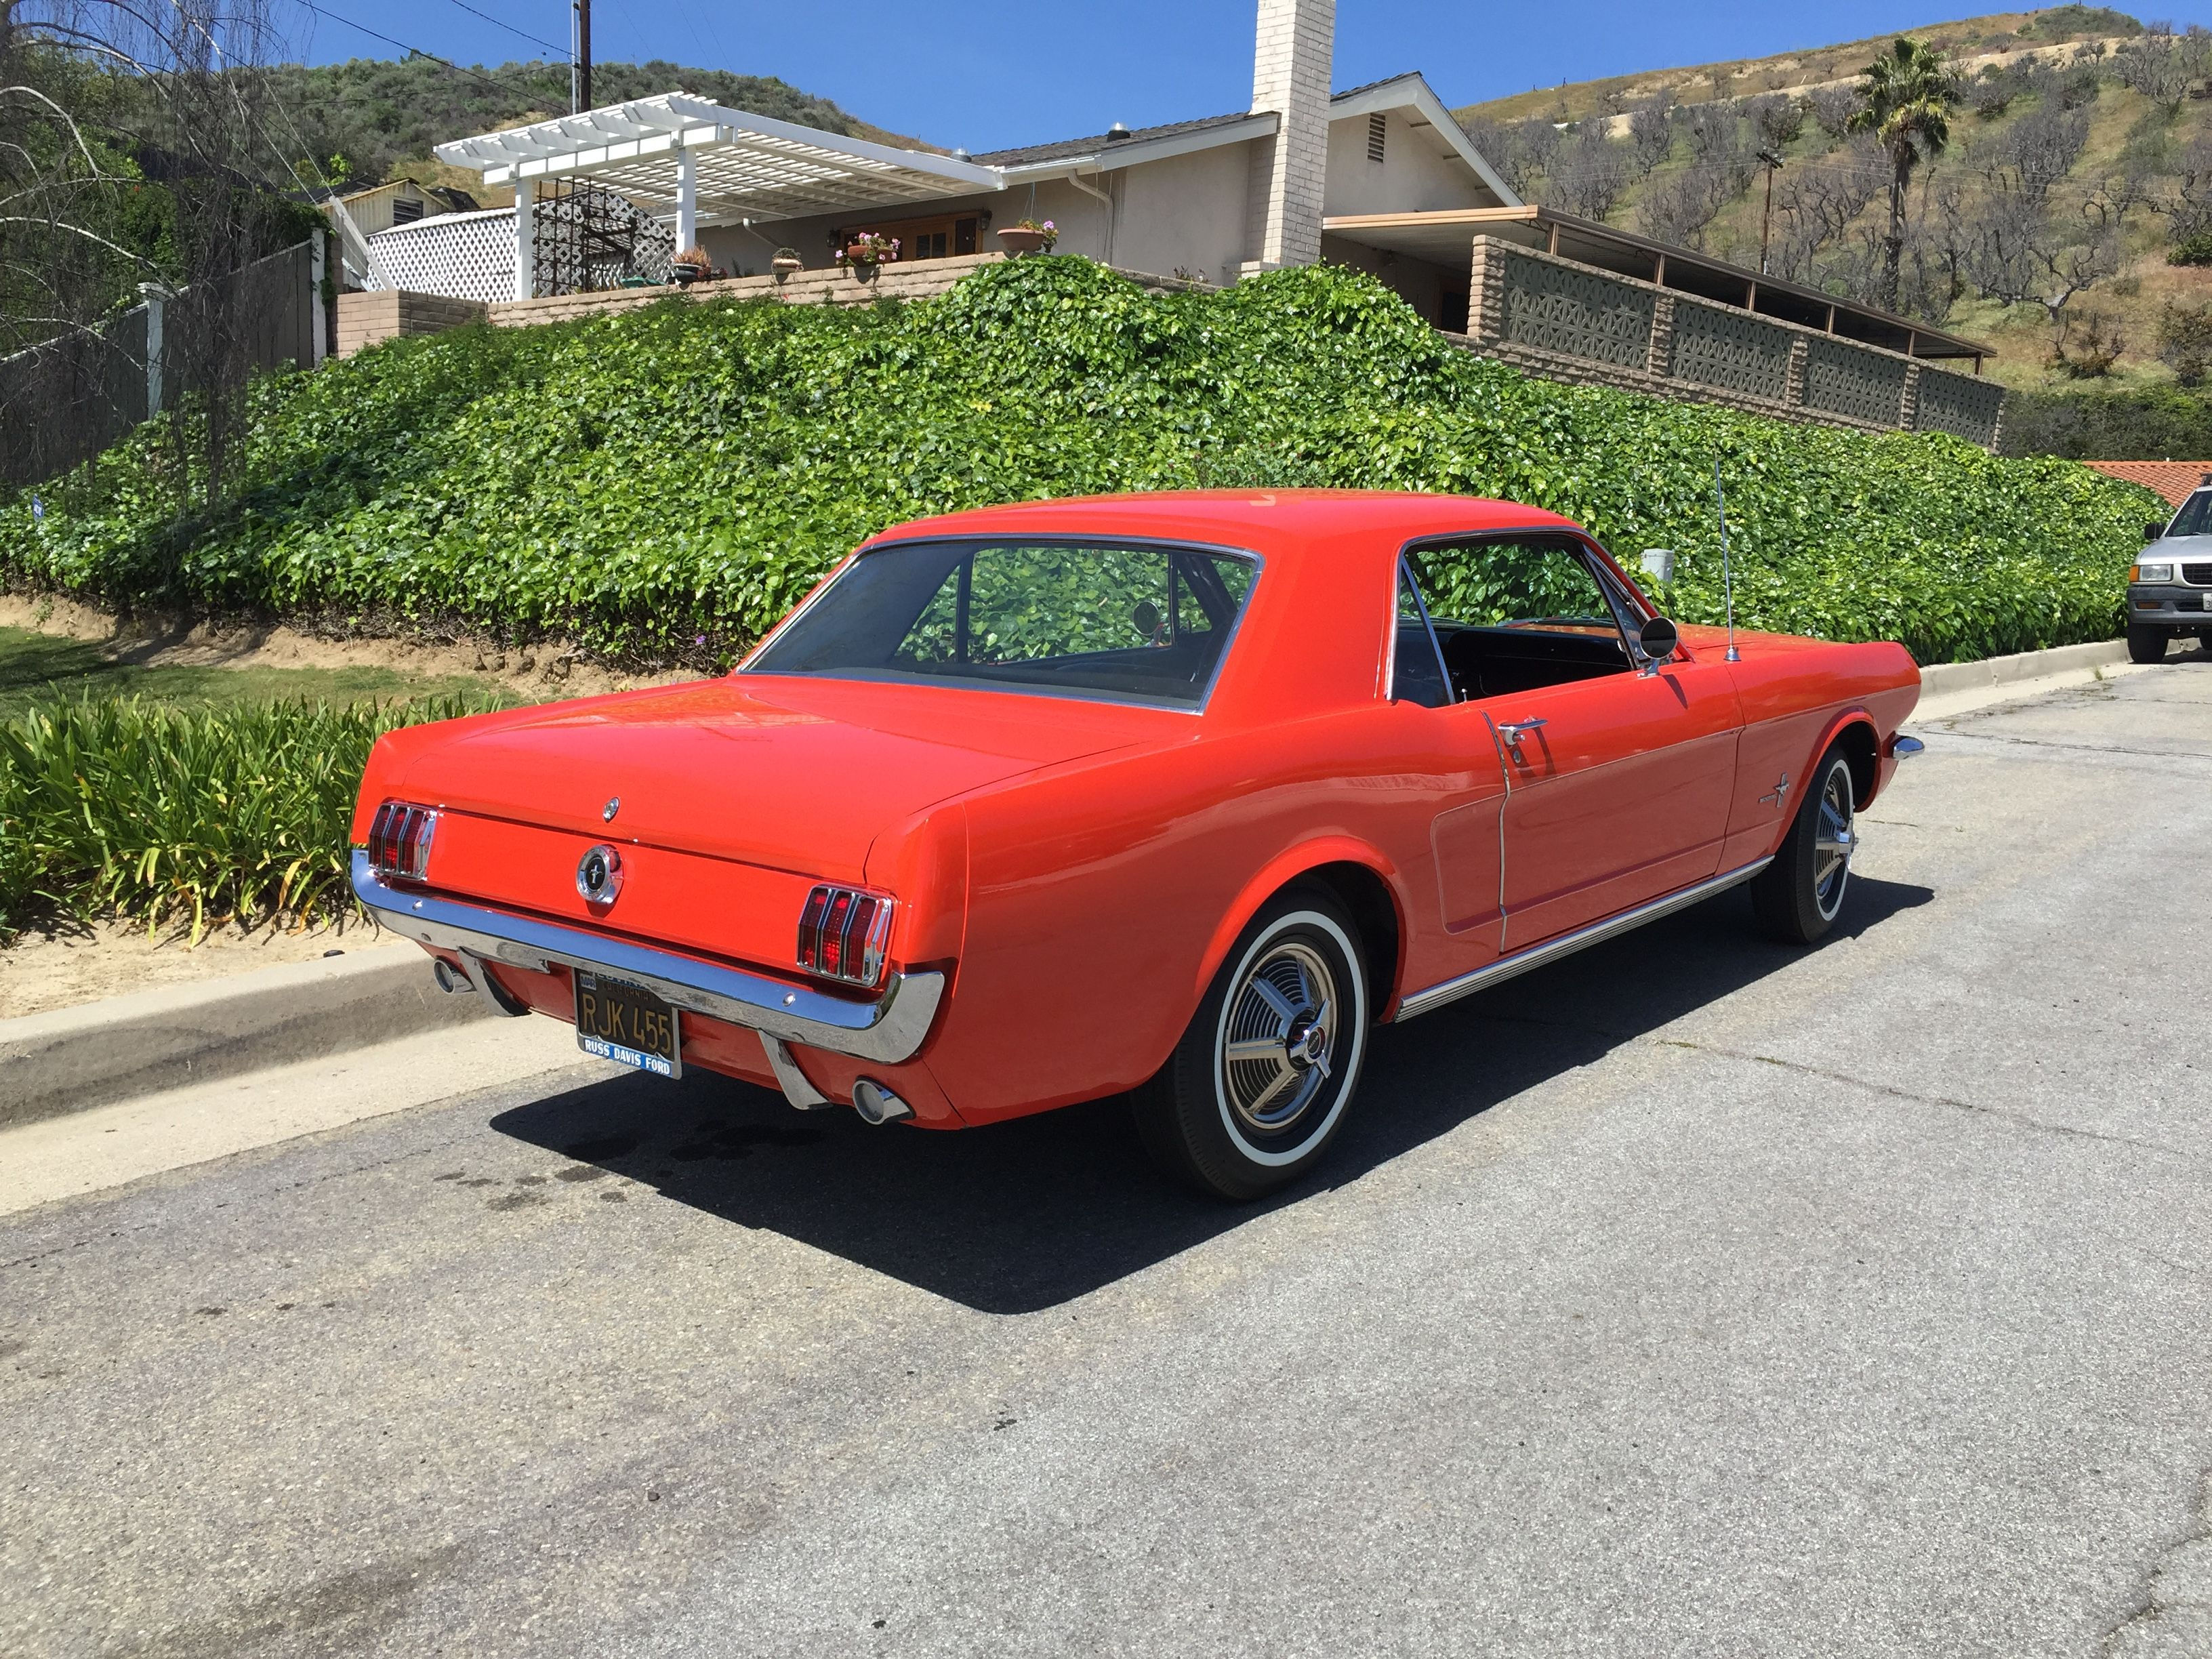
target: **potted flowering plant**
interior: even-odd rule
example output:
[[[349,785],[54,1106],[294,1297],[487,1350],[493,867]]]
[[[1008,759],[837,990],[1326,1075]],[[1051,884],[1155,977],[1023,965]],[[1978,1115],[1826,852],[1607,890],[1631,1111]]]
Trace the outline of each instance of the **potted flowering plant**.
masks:
[[[776,249],[772,257],[770,268],[778,277],[788,276],[803,269],[803,259],[795,248],[782,246]]]
[[[864,231],[842,240],[835,252],[838,265],[867,270],[886,262],[894,262],[898,258],[901,245],[900,239]]]
[[[1056,243],[1059,234],[1053,221],[1048,220],[1042,222],[1025,217],[1014,225],[999,229],[994,233],[1008,255],[1014,256],[1051,252]]]
[[[712,270],[711,258],[702,247],[695,246],[675,255],[671,266],[672,276],[678,284],[685,286],[706,278]]]

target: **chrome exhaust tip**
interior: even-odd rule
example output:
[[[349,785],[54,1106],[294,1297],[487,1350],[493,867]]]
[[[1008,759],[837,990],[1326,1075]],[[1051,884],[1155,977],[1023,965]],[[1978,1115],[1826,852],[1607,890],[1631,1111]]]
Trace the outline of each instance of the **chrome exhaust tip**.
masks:
[[[442,957],[434,959],[434,976],[440,989],[448,994],[473,994],[476,988],[466,975],[458,971]]]
[[[857,1112],[864,1121],[872,1125],[880,1125],[915,1117],[914,1108],[889,1089],[872,1079],[863,1078],[855,1083],[853,1092],[853,1103]]]

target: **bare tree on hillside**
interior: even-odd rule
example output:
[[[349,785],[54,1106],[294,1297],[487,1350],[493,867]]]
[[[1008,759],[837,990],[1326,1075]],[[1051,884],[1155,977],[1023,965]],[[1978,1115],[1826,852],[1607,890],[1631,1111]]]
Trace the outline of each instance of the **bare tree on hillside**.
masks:
[[[2063,362],[2069,308],[2082,294],[2118,273],[2123,253],[2116,232],[2088,228],[2075,212],[2069,214],[2050,203],[2036,204],[2017,194],[1997,193],[1983,204],[1975,246],[1967,264],[1967,274],[1982,292],[2006,304],[2034,303],[2044,311],[2052,330],[2053,362]]]
[[[1654,98],[1640,104],[1631,112],[1628,125],[1629,154],[1637,177],[1645,177],[1670,155],[1674,141],[1674,122],[1664,99]]]
[[[1730,197],[1725,174],[1709,167],[1693,166],[1675,173],[1655,176],[1636,207],[1637,223],[1644,234],[1658,241],[1693,248],[1705,246],[1704,233]]]
[[[1469,137],[1480,152],[1491,161],[1516,195],[1526,200],[1534,198],[1539,180],[1547,171],[1562,143],[1561,134],[1551,122],[1538,117],[1511,123],[1478,121],[1467,127]]]
[[[1610,214],[1629,182],[1632,169],[1624,149],[1604,137],[1602,123],[1594,120],[1583,123],[1571,141],[1562,148],[1549,167],[1543,194],[1545,204],[1590,220],[1603,220]]]
[[[2053,185],[2069,174],[2087,148],[2090,125],[2085,111],[2063,109],[2048,102],[2001,132],[1974,145],[1966,160],[1987,180],[1993,191],[2017,195],[2039,206]]]
[[[2179,33],[2170,21],[2146,23],[2142,33],[2122,46],[2113,57],[2112,70],[2121,84],[2142,94],[2169,117],[2177,112],[2194,84],[2212,69],[2212,34],[2194,23]]]
[[[1844,137],[1858,103],[1857,94],[1851,88],[1844,86],[1820,86],[1811,88],[1804,96],[1804,101],[1815,124],[1832,139]]]
[[[1784,168],[1777,177],[1775,200],[1776,237],[1770,261],[1775,273],[1791,280],[1814,283],[1820,279],[1820,262],[1822,253],[1842,244],[1851,227],[1887,183],[1887,168],[1879,149],[1869,139],[1861,138],[1818,161]]]

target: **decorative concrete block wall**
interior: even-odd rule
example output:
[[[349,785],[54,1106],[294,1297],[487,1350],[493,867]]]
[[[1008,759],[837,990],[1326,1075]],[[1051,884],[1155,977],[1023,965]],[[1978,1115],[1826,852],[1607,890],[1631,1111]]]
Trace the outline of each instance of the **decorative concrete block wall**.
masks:
[[[1862,430],[1943,430],[1994,448],[2001,430],[2002,389],[1991,381],[1937,368],[1923,360],[1692,295],[1487,236],[1477,236],[1472,252],[1468,348],[1549,379],[1723,404],[1778,418]]]

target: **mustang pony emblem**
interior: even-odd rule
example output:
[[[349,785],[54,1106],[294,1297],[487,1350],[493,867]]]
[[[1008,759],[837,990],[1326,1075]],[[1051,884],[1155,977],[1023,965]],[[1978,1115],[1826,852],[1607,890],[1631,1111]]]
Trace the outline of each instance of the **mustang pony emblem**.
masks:
[[[1775,788],[1759,798],[1761,804],[1771,803],[1778,811],[1782,808],[1790,784],[1789,775],[1785,772],[1778,780]]]
[[[575,878],[577,892],[589,903],[610,906],[619,894],[623,881],[623,866],[620,853],[611,846],[602,844],[592,848],[580,859]]]

